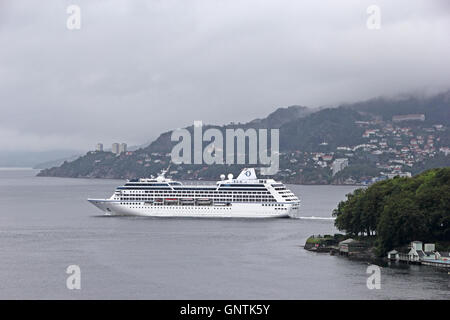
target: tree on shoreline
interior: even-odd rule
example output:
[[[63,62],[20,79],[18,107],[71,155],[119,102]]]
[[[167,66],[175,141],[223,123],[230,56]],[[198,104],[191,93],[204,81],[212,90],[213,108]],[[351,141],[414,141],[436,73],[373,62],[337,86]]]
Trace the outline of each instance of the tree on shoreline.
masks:
[[[340,231],[345,231],[348,235],[366,237],[372,235],[376,236],[377,250],[379,254],[383,255],[392,248],[402,246],[413,240],[419,240],[433,242],[450,241],[450,167],[431,169],[411,178],[396,178],[376,183],[365,189],[358,189],[347,195],[347,199],[339,203],[332,215],[336,217],[335,225]]]

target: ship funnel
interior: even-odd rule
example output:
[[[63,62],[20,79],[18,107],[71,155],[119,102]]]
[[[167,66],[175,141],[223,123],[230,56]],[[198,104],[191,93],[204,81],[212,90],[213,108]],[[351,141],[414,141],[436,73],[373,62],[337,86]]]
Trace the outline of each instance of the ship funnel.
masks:
[[[256,173],[254,168],[246,168],[244,169],[243,169],[239,176],[238,175],[237,180],[248,180],[257,179]]]

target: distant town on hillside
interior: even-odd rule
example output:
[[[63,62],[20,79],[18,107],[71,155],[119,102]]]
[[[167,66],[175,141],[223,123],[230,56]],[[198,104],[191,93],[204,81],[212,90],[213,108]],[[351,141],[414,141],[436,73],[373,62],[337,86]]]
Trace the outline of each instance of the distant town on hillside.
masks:
[[[396,176],[410,176],[430,168],[450,166],[450,92],[427,98],[410,98],[403,100],[375,99],[335,108],[328,108],[317,110],[299,106],[280,108],[265,118],[241,124],[232,123],[224,126],[205,126],[205,128],[213,127],[223,130],[227,128],[278,128],[280,132],[280,169],[274,178],[289,183],[312,184],[358,184],[366,185]],[[188,180],[190,179],[217,180],[221,173],[237,173],[246,165],[195,165],[191,164],[171,165],[171,152],[174,143],[170,141],[170,132],[166,132],[148,146],[134,151],[127,151],[126,144],[112,144],[112,152],[104,151],[101,143],[91,152],[71,162],[65,162],[61,166],[42,170],[40,176],[88,177],[95,178],[133,178],[155,175],[162,169],[170,166],[169,175],[176,179]]]

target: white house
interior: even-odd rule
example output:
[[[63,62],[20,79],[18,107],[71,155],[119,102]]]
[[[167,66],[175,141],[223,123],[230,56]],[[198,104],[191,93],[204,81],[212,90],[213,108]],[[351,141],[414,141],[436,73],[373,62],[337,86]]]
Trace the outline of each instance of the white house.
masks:
[[[413,241],[410,246],[411,248],[409,252],[408,253],[408,260],[411,261],[420,261],[425,255],[423,251],[423,245],[421,241]]]
[[[425,255],[424,259],[438,259],[437,254],[435,248],[435,244],[425,244],[424,247],[424,251]]]
[[[425,246],[422,245],[424,244],[420,241],[413,241],[410,246],[411,248],[408,254],[409,261],[433,260],[437,259],[437,255],[438,255],[435,250],[435,245],[433,244],[425,244]]]
[[[398,251],[394,250],[393,250],[389,252],[388,253],[388,259],[391,260],[397,260],[395,261],[399,260],[399,255]]]

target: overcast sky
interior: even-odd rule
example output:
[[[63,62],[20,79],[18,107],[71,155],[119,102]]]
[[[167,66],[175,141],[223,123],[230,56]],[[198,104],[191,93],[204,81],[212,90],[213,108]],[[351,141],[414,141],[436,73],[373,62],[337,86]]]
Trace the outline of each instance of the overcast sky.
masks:
[[[266,0],[154,0],[150,1],[78,0],[48,0],[44,1],[0,0],[0,150],[90,149],[101,140],[107,147],[112,141],[126,142],[130,145],[145,143],[163,131],[192,124],[194,120],[220,124],[236,121],[246,121],[267,115],[277,107],[298,104],[314,107],[408,92],[445,90],[450,88],[450,2],[443,0],[406,1]],[[81,30],[68,30],[66,9],[72,3],[81,7]],[[366,9],[373,3],[381,8],[381,29],[368,30]]]

